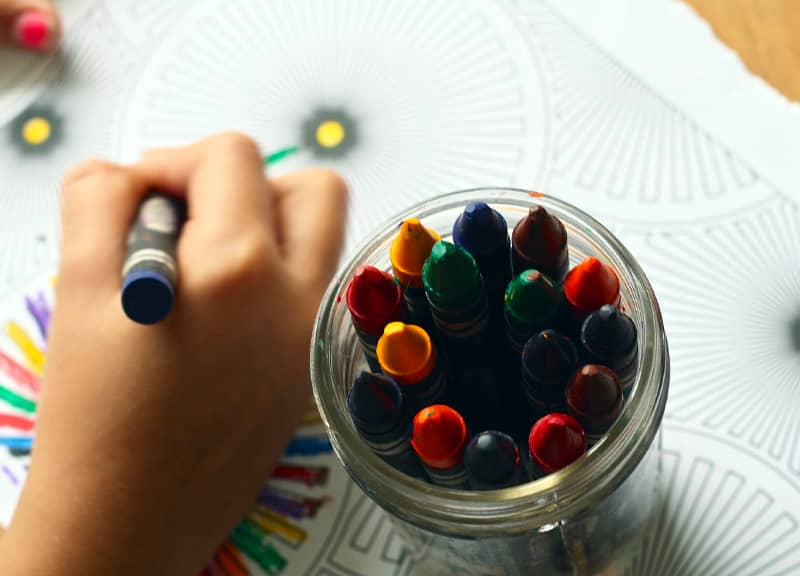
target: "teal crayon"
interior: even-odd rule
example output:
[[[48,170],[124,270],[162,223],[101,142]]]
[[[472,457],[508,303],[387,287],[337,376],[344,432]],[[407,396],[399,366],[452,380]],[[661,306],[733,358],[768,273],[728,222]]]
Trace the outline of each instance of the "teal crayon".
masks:
[[[530,269],[522,272],[513,279],[507,288],[505,296],[504,314],[507,338],[510,349],[515,358],[519,359],[523,348],[528,339],[542,330],[555,327],[562,297],[560,290],[551,279],[537,270]]]
[[[489,340],[490,314],[486,292],[478,266],[474,258],[469,252],[447,241],[437,241],[423,267],[423,282],[434,322],[442,338],[445,349],[445,356],[450,365],[448,372],[454,379],[454,389],[450,396],[471,423],[479,429],[494,427],[498,422],[499,407],[496,392],[495,376],[492,369],[490,344]]]
[[[533,269],[523,271],[512,279],[506,291],[504,306],[504,322],[507,347],[505,371],[500,392],[502,405],[506,411],[506,419],[508,423],[502,430],[507,431],[518,441],[522,441],[529,431],[533,415],[524,391],[522,380],[522,351],[527,341],[540,331],[554,326],[560,310],[561,294],[550,278],[538,271]]]

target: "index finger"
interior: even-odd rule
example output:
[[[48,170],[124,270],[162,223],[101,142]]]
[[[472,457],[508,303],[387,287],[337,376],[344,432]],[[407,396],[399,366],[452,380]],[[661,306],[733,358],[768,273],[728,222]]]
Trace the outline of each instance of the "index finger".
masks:
[[[229,235],[250,227],[273,229],[272,193],[263,173],[262,159],[257,145],[248,137],[235,133],[226,133],[209,138],[184,148],[158,150],[147,153],[134,170],[155,187],[176,195],[186,195],[189,221],[196,220],[203,223],[204,228],[216,230],[222,235]]]

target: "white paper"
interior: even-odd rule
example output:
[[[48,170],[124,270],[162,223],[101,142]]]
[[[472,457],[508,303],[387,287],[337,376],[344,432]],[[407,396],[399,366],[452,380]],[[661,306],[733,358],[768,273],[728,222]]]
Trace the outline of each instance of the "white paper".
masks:
[[[183,143],[224,128],[252,134],[266,152],[298,144],[302,151],[270,169],[275,174],[321,162],[340,171],[352,187],[348,248],[398,209],[440,192],[485,185],[522,187],[556,194],[584,208],[610,226],[636,254],[656,289],[670,340],[672,379],[664,431],[667,505],[632,574],[789,574],[800,571],[800,413],[800,329],[798,251],[797,164],[792,156],[800,133],[797,109],[747,73],[686,6],[665,0],[625,0],[546,2],[536,0],[375,2],[364,0],[271,2],[203,0],[170,2],[96,1],[71,3],[78,15],[69,26],[64,59],[28,69],[27,60],[0,60],[0,103],[0,130],[6,139],[0,151],[0,286],[11,317],[25,316],[22,296],[31,288],[30,279],[50,276],[58,253],[58,180],[67,166],[89,155],[131,160],[148,147]],[[269,536],[268,540],[288,562],[285,574],[413,574],[413,554],[329,454],[298,461],[331,469],[325,486],[291,487],[307,495],[331,497],[314,520],[299,521],[307,540],[297,549]],[[30,105],[48,106],[64,120],[59,139],[48,153],[21,150],[9,126]],[[349,139],[336,156],[320,156],[306,123],[323,119],[323,112],[347,126]],[[10,506],[9,492],[0,490],[0,512]],[[10,89],[12,70],[27,75]],[[320,433],[314,426],[298,433]]]

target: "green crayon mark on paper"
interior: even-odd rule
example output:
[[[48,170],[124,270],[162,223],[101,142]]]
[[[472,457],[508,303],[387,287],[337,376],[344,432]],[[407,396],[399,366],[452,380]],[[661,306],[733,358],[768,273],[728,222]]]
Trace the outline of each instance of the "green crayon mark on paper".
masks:
[[[24,397],[19,395],[4,387],[0,386],[0,399],[10,405],[23,411],[31,413],[35,412],[36,408],[36,403]]]
[[[300,150],[299,146],[294,146],[281,149],[268,155],[264,159],[264,165],[273,165],[289,156],[290,156],[296,153]]]
[[[229,536],[231,542],[242,552],[258,564],[264,572],[270,575],[277,574],[284,570],[288,562],[271,543],[264,540],[265,534],[249,520],[245,519],[238,524]]]

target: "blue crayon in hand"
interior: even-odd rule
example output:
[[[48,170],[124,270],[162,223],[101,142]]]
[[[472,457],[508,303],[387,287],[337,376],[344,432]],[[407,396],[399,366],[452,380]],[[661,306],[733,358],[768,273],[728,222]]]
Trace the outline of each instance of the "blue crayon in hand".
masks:
[[[170,312],[174,303],[178,273],[176,257],[176,248],[179,235],[185,219],[185,204],[182,200],[157,192],[151,192],[142,202],[127,238],[126,254],[122,272],[123,279],[121,296],[123,310],[130,319],[141,324],[154,324],[164,319]]]
[[[503,216],[484,202],[469,203],[455,222],[453,229],[453,241],[455,245],[466,250],[474,257],[484,282],[490,307],[493,313],[501,317],[504,292],[511,278],[511,247],[507,222]]]
[[[511,437],[499,431],[489,430],[480,433],[472,438],[465,448],[464,461],[469,487],[474,490],[489,490],[505,488],[521,484],[527,480],[527,474],[522,464],[520,450]]]
[[[427,477],[421,464],[411,446],[412,427],[405,406],[402,392],[398,384],[386,376],[361,371],[348,393],[348,407],[354,423],[361,437],[373,452],[395,468],[411,476],[425,480]]]
[[[553,330],[548,329],[542,331],[530,338],[523,349],[522,358],[522,381],[525,394],[537,418],[549,412],[564,411],[566,387],[578,367],[578,356],[576,348],[571,339]]]
[[[581,350],[588,363],[604,365],[613,370],[618,376],[625,394],[631,389],[637,373],[638,355],[638,341],[636,325],[631,318],[612,305],[607,304],[590,314],[583,323],[580,333],[580,340]]]

